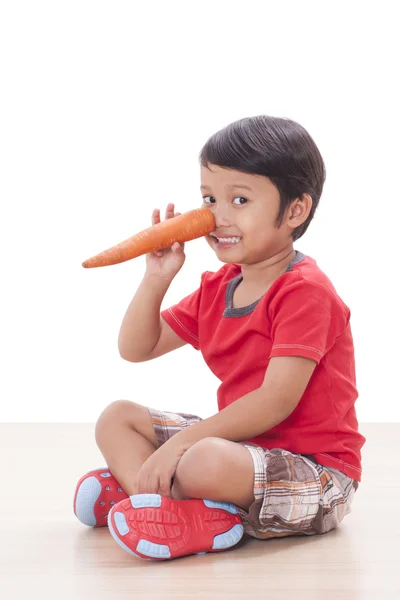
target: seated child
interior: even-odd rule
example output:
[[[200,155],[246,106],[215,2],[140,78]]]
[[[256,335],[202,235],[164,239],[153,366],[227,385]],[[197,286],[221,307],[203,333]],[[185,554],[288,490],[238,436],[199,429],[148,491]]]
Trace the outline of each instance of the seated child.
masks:
[[[305,233],[317,209],[325,178],[325,165],[316,144],[304,128],[292,120],[261,115],[236,121],[212,135],[200,153],[202,205],[213,211],[216,227],[205,239],[223,265],[217,272],[204,271],[198,289],[170,308],[160,310],[165,293],[185,262],[184,244],[175,243],[168,249],[146,254],[146,272],[125,314],[119,336],[120,357],[135,363],[152,360],[188,343],[201,352],[207,365],[221,381],[217,394],[218,412],[207,420],[191,414],[167,412],[125,400],[114,401],[101,413],[94,432],[107,466],[84,475],[77,484],[73,506],[78,519],[89,526],[108,526],[113,538],[122,548],[138,558],[162,560],[198,553],[223,551],[236,545],[244,534],[265,540],[275,537],[322,534],[336,528],[349,511],[361,478],[361,449],[366,439],[358,431],[355,403],[357,396],[354,352],[349,309],[314,259],[292,246]],[[165,219],[176,217],[173,204],[167,206]],[[160,210],[153,210],[152,224],[160,222]]]

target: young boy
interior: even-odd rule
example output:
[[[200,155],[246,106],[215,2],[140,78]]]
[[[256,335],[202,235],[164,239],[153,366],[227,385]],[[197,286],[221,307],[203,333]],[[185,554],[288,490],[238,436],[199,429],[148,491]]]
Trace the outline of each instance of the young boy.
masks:
[[[208,366],[222,382],[218,390],[218,413],[205,420],[193,415],[164,412],[127,401],[112,402],[102,413],[96,425],[96,440],[109,468],[88,473],[77,484],[74,506],[76,516],[86,525],[108,526],[113,537],[123,549],[140,558],[167,559],[194,553],[225,550],[237,544],[244,533],[259,539],[325,533],[338,526],[349,510],[361,476],[361,449],[366,439],[359,433],[354,403],[357,398],[354,353],[349,310],[315,260],[294,249],[292,244],[306,232],[318,205],[326,175],[322,157],[307,131],[293,120],[260,116],[238,120],[211,136],[200,153],[202,204],[214,213],[216,228],[206,239],[224,265],[216,272],[203,272],[199,288],[174,306],[159,312],[165,293],[184,263],[184,245],[175,242],[170,249],[146,255],[147,270],[122,322],[118,346],[122,358],[132,362],[152,360],[188,343],[201,352]],[[167,205],[166,218],[174,217],[174,204]],[[160,221],[158,208],[153,213],[152,224]]]

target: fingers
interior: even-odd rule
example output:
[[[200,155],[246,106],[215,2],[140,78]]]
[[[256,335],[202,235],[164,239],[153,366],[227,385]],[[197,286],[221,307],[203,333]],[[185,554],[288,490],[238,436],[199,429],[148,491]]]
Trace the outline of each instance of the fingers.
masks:
[[[171,483],[170,479],[169,482],[165,480],[161,481],[160,479],[159,490],[158,492],[161,496],[166,497],[171,497]]]
[[[179,242],[174,242],[172,246],[171,247],[172,251],[175,252],[179,253],[179,252],[183,251],[184,248],[184,244]]]
[[[139,494],[146,493],[149,487],[148,478],[145,473],[143,474],[139,473],[136,480],[135,484],[135,488],[134,495]]]
[[[157,208],[155,208],[152,213],[152,225],[154,225],[160,222],[160,210]]]
[[[152,225],[156,225],[156,224],[160,223],[160,209],[156,208],[155,208],[152,213]],[[154,251],[154,253],[159,257],[161,257],[163,254],[162,250]]]
[[[165,497],[171,497],[171,478],[167,476],[163,475],[163,476],[155,474],[149,475],[139,473],[134,485],[134,490],[132,495],[139,494],[159,494]]]
[[[166,208],[165,215],[165,220],[181,215],[183,213],[177,212],[175,214],[174,207],[174,203],[168,203]],[[152,213],[152,225],[155,225],[161,222],[160,213],[160,208],[155,208]],[[180,244],[179,242],[175,242],[171,247],[172,251],[178,252],[184,250],[184,243]],[[155,254],[160,257],[163,256],[163,250],[154,251]]]
[[[167,206],[165,214],[165,219],[167,219],[171,218],[175,216],[174,211],[174,205],[173,203],[169,203]]]
[[[165,213],[165,220],[172,218],[181,214],[180,212],[175,213],[174,210],[174,203],[168,203]],[[155,208],[152,213],[152,225],[154,225],[160,222],[160,210],[159,208]]]
[[[159,487],[159,477],[154,475],[143,479],[140,484],[138,489],[139,489],[138,493],[141,494],[141,493],[145,494],[154,494],[158,493]]]

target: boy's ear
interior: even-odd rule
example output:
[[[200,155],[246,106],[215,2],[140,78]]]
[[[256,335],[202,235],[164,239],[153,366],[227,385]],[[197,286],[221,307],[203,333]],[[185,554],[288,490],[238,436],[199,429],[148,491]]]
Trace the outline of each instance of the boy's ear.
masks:
[[[312,206],[312,197],[308,194],[302,194],[302,196],[293,201],[288,210],[287,224],[292,228],[296,228],[303,224],[309,216]]]

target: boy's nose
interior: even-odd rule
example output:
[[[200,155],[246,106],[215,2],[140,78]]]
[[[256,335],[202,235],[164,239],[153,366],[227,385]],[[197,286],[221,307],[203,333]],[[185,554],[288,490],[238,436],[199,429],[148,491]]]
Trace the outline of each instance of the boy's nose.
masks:
[[[229,227],[231,224],[231,220],[229,214],[229,209],[220,206],[215,208],[214,212],[213,210],[216,226],[217,229],[223,227]]]

